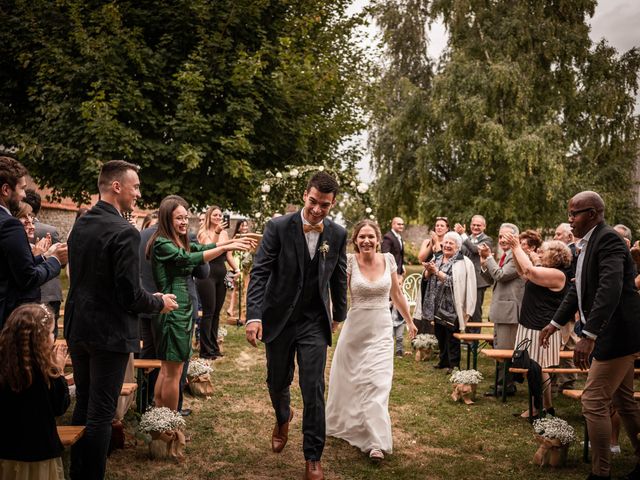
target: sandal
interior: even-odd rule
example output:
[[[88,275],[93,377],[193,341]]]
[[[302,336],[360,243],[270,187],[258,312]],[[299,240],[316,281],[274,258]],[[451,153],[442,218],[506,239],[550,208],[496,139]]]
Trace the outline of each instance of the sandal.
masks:
[[[372,449],[369,453],[369,458],[374,461],[380,461],[384,459],[384,455],[382,451],[379,449]]]

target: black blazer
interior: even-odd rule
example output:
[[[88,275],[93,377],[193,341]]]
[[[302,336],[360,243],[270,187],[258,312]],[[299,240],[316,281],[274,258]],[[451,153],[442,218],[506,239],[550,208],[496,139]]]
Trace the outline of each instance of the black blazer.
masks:
[[[163,307],[163,300],[142,289],[140,284],[139,261],[140,234],[112,205],[100,200],[88,213],[77,220],[68,239],[69,253],[70,288],[65,308],[64,335],[70,347],[79,343],[109,351],[126,353],[139,351],[138,313],[158,313]]]
[[[247,319],[261,319],[263,326],[263,342],[268,343],[278,337],[293,312],[302,291],[304,276],[304,252],[307,246],[302,228],[301,212],[297,211],[271,220],[266,224],[264,234],[254,259],[247,296]],[[331,345],[331,320],[341,322],[346,318],[347,302],[346,247],[347,236],[346,229],[325,218],[323,233],[318,244],[318,249],[326,241],[329,248],[325,255],[319,251],[319,286],[326,316],[326,332],[327,344]],[[331,304],[334,310],[331,315]]]
[[[59,275],[61,266],[55,258],[50,258],[45,261],[42,256],[34,257],[32,253],[24,227],[20,221],[8,214],[5,210],[0,208],[0,329],[9,315],[21,302],[20,298],[25,298],[26,293],[38,289],[42,284]]]
[[[586,322],[583,329],[597,336],[593,356],[598,360],[607,360],[624,356],[640,351],[640,297],[636,291],[634,281],[636,274],[636,268],[629,251],[621,237],[608,225],[601,223],[594,230],[586,248],[581,277],[582,304]],[[578,308],[576,285],[572,283],[565,298],[556,313],[553,320],[560,325],[564,325],[573,318]]]
[[[391,230],[384,235],[382,242],[381,249],[382,253],[391,253],[396,261],[397,267],[397,273],[402,274],[404,270],[403,266],[404,260],[404,251],[403,246]]]

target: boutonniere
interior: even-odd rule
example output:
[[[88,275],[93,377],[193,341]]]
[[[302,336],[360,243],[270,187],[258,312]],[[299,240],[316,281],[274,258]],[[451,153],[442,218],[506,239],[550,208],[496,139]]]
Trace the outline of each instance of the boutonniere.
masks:
[[[319,252],[323,255],[323,259],[326,259],[326,255],[329,251],[329,245],[327,241],[325,239],[318,249],[318,253]]]

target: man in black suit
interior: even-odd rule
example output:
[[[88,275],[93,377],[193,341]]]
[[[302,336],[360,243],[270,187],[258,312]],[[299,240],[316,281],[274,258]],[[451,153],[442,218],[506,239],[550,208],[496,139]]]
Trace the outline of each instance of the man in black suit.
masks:
[[[578,194],[569,201],[569,219],[574,235],[581,238],[576,269],[576,278],[550,324],[542,330],[540,337],[541,343],[546,344],[550,335],[574,318],[575,313],[579,312],[580,339],[575,347],[574,360],[578,368],[589,370],[582,398],[582,410],[586,421],[592,448],[592,472],[588,479],[610,479],[610,469],[611,405],[615,406],[630,437],[636,456],[640,460],[640,408],[633,397],[634,362],[636,355],[640,350],[640,298],[635,289],[634,280],[636,269],[628,249],[616,231],[604,222],[604,202],[596,192],[586,191]],[[640,479],[640,462],[624,479]]]
[[[118,160],[104,163],[99,176],[98,183],[101,199],[88,213],[78,219],[69,237],[70,275],[70,287],[65,310],[64,332],[72,359],[76,389],[76,403],[72,420],[73,425],[86,425],[85,435],[71,448],[71,479],[104,479],[107,453],[111,436],[111,428],[130,353],[139,351],[138,313],[154,313],[171,311],[177,307],[174,295],[149,294],[140,287],[139,256],[140,234],[121,214],[133,210],[136,199],[140,197],[139,182],[136,165]]]
[[[404,273],[404,243],[401,235],[404,230],[404,223],[403,219],[399,217],[395,217],[392,221],[391,226],[391,230],[384,235],[382,242],[381,249],[382,253],[392,253],[396,262],[398,268],[397,273],[400,278]]]
[[[248,286],[246,335],[249,342],[256,347],[256,340],[262,340],[266,345],[268,387],[276,418],[272,439],[272,451],[280,453],[287,442],[289,425],[294,412],[290,407],[290,387],[294,374],[294,356],[297,355],[301,391],[304,403],[303,422],[303,449],[306,462],[304,480],[319,480],[324,478],[320,461],[325,441],[324,373],[327,347],[332,341],[332,331],[346,316],[347,299],[346,250],[347,234],[345,229],[326,218],[335,202],[338,186],[334,178],[324,172],[319,172],[311,178],[304,193],[304,206],[302,210],[270,220],[266,225],[263,238],[256,254]]]
[[[41,196],[34,189],[26,189],[26,196],[24,201],[32,207],[34,217],[35,239],[37,241],[46,236],[50,235],[52,246],[60,242],[60,237],[56,227],[41,222],[38,218],[41,208]],[[57,276],[41,286],[41,301],[49,306],[54,315],[54,336],[57,337],[57,327],[62,299],[62,290],[59,276]]]
[[[0,328],[13,310],[18,306],[21,293],[38,287],[60,274],[61,265],[66,264],[67,258],[67,249],[66,244],[57,244],[44,254],[37,257],[33,256],[24,227],[20,221],[12,216],[10,211],[18,209],[20,201],[24,199],[25,193],[27,169],[20,163],[11,157],[0,156]]]
[[[485,218],[481,215],[474,215],[471,220],[470,227],[471,235],[466,237],[463,242],[461,252],[473,262],[476,274],[477,294],[476,306],[471,321],[478,322],[482,322],[482,310],[486,289],[492,285],[481,273],[481,262],[478,247],[482,245],[487,245],[488,249],[492,249],[492,238],[485,234],[486,224]],[[467,332],[472,333],[480,333],[480,328],[467,328]]]

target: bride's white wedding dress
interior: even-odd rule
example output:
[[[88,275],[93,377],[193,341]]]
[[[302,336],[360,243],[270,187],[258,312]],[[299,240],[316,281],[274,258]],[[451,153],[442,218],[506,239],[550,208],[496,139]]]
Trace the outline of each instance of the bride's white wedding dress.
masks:
[[[395,261],[391,253],[385,253],[385,274],[373,281],[368,280],[361,274],[355,255],[348,255],[347,271],[350,275],[351,306],[338,340],[331,365],[328,398],[326,410],[326,434],[343,439],[365,452],[378,448],[386,453],[392,453],[392,438],[388,402],[392,383],[394,346],[392,320],[390,312],[389,296],[391,285],[391,272],[398,270]]]

